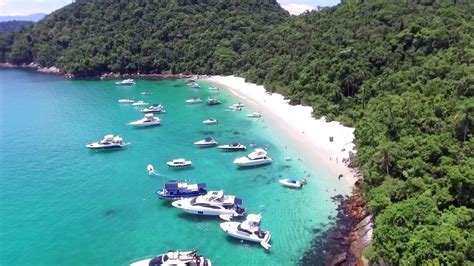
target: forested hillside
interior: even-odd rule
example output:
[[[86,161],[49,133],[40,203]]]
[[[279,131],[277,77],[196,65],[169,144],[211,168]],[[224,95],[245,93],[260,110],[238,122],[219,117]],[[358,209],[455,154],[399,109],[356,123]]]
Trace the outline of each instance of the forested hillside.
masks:
[[[294,103],[313,105],[315,117],[325,116],[330,120],[335,119],[356,127],[357,155],[355,159],[365,178],[364,190],[369,207],[376,216],[374,239],[368,258],[375,262],[385,261],[397,265],[467,265],[474,262],[474,141],[472,137],[474,118],[474,23],[472,17],[474,10],[472,1],[423,0],[413,1],[347,1],[333,8],[291,17],[273,1],[219,1],[215,0],[177,1],[157,1],[149,5],[147,1],[106,1],[93,0],[77,2],[52,14],[28,31],[0,40],[1,59],[15,63],[35,61],[46,66],[54,65],[80,75],[95,75],[106,71],[127,72],[189,72],[203,74],[239,74],[251,81],[264,84],[269,91],[283,93]]]
[[[265,1],[209,0],[130,1],[126,0],[79,0],[74,3],[54,12],[35,25],[31,31],[16,36],[6,60],[12,63],[18,63],[35,61],[44,66],[55,66],[77,75],[97,75],[107,71],[124,72],[159,73],[163,71],[170,71],[174,73],[190,72],[195,73],[231,73],[236,67],[241,53],[250,47],[262,34],[265,29],[279,23],[289,15],[273,0]],[[241,62],[246,65],[251,62]]]
[[[10,21],[0,22],[0,33],[6,33],[13,32],[17,32],[26,27],[31,26],[35,23],[34,22],[28,21],[20,21],[12,20],[14,21]]]

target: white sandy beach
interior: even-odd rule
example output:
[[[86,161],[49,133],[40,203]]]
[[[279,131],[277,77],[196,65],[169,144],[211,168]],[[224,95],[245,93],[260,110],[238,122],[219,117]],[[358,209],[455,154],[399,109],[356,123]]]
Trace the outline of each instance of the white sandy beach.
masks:
[[[245,82],[243,78],[232,76],[213,76],[200,79],[210,84],[230,90],[233,94],[241,99],[245,103],[251,105],[262,113],[262,117],[267,121],[271,121],[273,125],[285,132],[295,146],[303,152],[302,157],[319,166],[327,167],[330,172],[337,178],[341,174],[343,175],[342,179],[348,188],[352,188],[357,178],[352,168],[347,167],[343,160],[349,158],[349,152],[354,152],[354,128],[346,127],[337,122],[326,122],[324,118],[320,119],[315,119],[312,115],[312,107],[299,105],[295,106],[289,105],[288,101],[282,95],[274,93],[270,94],[266,92],[263,86]],[[333,141],[329,141],[332,135]]]

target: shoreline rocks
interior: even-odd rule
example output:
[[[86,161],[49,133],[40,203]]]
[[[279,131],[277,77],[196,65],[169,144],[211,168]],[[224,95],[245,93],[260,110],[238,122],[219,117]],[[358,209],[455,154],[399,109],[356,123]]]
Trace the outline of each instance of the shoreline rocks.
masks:
[[[61,75],[66,79],[85,78],[96,78],[101,80],[120,79],[134,78],[135,79],[154,79],[158,80],[181,79],[186,79],[193,78],[198,79],[206,76],[205,75],[187,74],[170,74],[172,73],[154,74],[130,73],[115,73],[111,72],[102,74],[98,76],[78,76],[67,72],[59,68],[54,66],[48,67],[42,67],[39,63],[32,62],[29,64],[22,64],[18,65],[6,62],[7,63],[0,63],[0,68],[23,68],[35,70],[42,73],[48,74]]]
[[[314,240],[311,243],[311,248],[305,252],[303,256],[300,260],[300,265],[367,265],[366,261],[363,257],[363,253],[370,244],[372,239],[373,225],[373,217],[369,213],[363,200],[361,192],[354,191],[351,196],[335,195],[332,200],[338,202],[337,213],[335,219],[329,224],[329,228],[322,232],[316,229],[312,230],[316,233]]]

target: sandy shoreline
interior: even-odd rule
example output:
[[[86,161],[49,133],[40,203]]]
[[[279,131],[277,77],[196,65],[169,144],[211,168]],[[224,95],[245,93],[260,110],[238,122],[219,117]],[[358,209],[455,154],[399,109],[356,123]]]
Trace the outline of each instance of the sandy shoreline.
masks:
[[[345,191],[347,195],[351,190],[358,178],[356,176],[353,169],[349,168],[343,161],[349,157],[349,152],[354,152],[354,128],[346,127],[337,122],[327,122],[323,119],[316,119],[311,116],[312,111],[312,107],[299,105],[295,106],[289,105],[282,95],[276,94],[270,94],[265,91],[264,87],[254,84],[248,83],[242,78],[231,76],[213,76],[200,79],[212,85],[227,89],[234,95],[241,99],[245,103],[251,105],[262,113],[262,117],[268,121],[272,121],[272,125],[283,131],[290,139],[292,145],[302,152],[302,156],[307,161],[320,167],[324,167],[337,178],[340,174],[344,175],[341,179],[347,187]],[[332,143],[329,137],[333,137]]]

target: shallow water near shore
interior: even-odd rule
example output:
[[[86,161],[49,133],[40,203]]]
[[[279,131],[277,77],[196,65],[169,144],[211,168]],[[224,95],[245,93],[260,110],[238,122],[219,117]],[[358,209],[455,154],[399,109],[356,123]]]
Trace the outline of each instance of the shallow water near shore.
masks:
[[[335,213],[335,203],[329,198],[336,194],[340,183],[325,170],[306,165],[288,140],[263,119],[249,119],[244,114],[258,110],[245,109],[240,112],[226,112],[227,107],[238,101],[226,91],[207,91],[207,85],[201,81],[201,89],[191,89],[181,80],[168,81],[140,80],[134,86],[117,86],[114,80],[69,80],[22,70],[0,70],[0,170],[0,265],[50,264],[95,265],[124,265],[138,258],[160,254],[172,249],[196,249],[216,265],[295,265],[309,247],[315,227],[324,230]],[[263,213],[262,227],[272,232],[272,250],[266,251],[257,244],[243,243],[227,236],[219,227],[220,219],[188,215],[171,207],[170,203],[158,199],[154,193],[168,178],[147,175],[146,167],[150,162],[158,173],[174,179],[188,179],[206,183],[211,190],[224,189],[225,193],[242,197],[248,213]],[[220,143],[241,142],[250,149],[258,147],[266,148],[274,161],[273,165],[245,170],[238,170],[232,163],[234,158],[245,155],[249,152],[222,152],[215,148],[199,149],[191,143],[211,135]],[[162,120],[162,126],[135,130],[125,124],[143,117],[138,108],[116,102],[123,97],[164,105],[168,113],[158,115]],[[111,152],[88,151],[83,145],[100,139],[107,134],[119,134],[132,145],[124,149]],[[303,190],[293,190],[281,187],[277,180],[293,176],[301,178],[308,175],[310,183]],[[166,162],[179,156],[193,161],[193,169],[177,170],[167,168]],[[197,96],[204,100],[214,96],[221,100],[221,105],[211,107],[204,104],[186,105],[184,100]],[[201,124],[206,118],[217,118],[220,124],[209,126]],[[140,94],[144,91],[151,92],[146,97]],[[285,156],[291,156],[293,160],[285,161]]]

